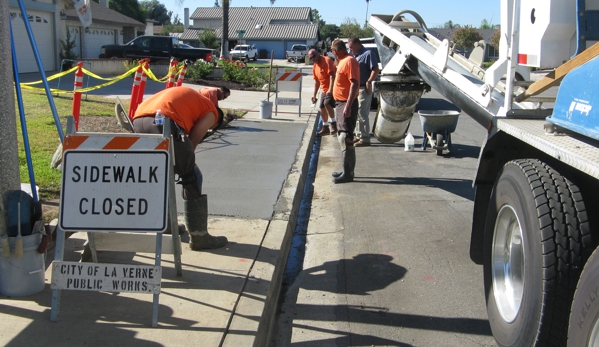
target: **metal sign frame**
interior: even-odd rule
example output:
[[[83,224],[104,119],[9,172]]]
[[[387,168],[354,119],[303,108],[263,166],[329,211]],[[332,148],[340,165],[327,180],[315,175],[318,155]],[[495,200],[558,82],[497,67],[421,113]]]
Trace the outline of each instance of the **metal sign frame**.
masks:
[[[182,276],[181,257],[181,243],[178,229],[176,204],[173,162],[174,158],[173,145],[167,145],[168,148],[153,149],[162,152],[167,151],[167,164],[166,185],[168,201],[168,225],[172,234],[174,260],[177,276]],[[80,290],[100,290],[99,279],[95,278],[93,283],[92,277],[77,279],[86,281],[87,287],[83,289],[81,284],[67,288],[58,283],[52,287],[52,303],[50,321],[56,322],[59,314],[61,292],[62,288]],[[130,271],[140,272],[147,271],[151,268],[161,268],[162,244],[163,236],[160,232],[156,232],[155,249],[155,262],[153,267],[129,265]],[[60,222],[57,226],[57,233],[55,251],[55,261],[57,265],[70,265],[64,261],[65,232]],[[163,135],[139,134],[134,135],[143,138],[154,138],[168,144],[172,144],[170,122],[164,122]],[[157,327],[159,302],[160,286],[154,286],[151,291],[140,291],[153,294],[152,327]],[[89,245],[92,252],[93,261],[98,265],[97,269],[106,268],[110,264],[97,264],[93,230],[81,229],[88,232]],[[67,134],[76,135],[73,116],[69,116],[67,126]],[[86,136],[92,139],[92,147],[94,137],[106,136],[110,134],[80,133],[82,139]],[[90,271],[91,275],[87,273],[88,277],[96,274],[90,265],[85,267],[86,271]],[[64,139],[63,146],[67,151],[69,146],[65,144],[68,138]],[[110,146],[104,146],[104,149],[110,150]],[[111,134],[118,137],[124,134]],[[63,201],[61,196],[61,211]],[[53,284],[54,282],[54,270],[53,272]],[[125,287],[126,291],[130,287]],[[111,235],[119,235],[114,233]],[[137,235],[140,237],[145,235]],[[157,271],[161,275],[161,271]]]
[[[298,106],[298,116],[301,117],[301,100],[302,84],[303,74],[299,69],[298,71],[279,73],[277,74],[276,79],[275,108],[275,116],[279,115],[278,114],[278,105],[289,105]],[[279,91],[298,92],[298,98],[293,98],[279,97]],[[295,80],[286,80],[287,76],[295,77],[295,74],[299,74],[299,78]]]

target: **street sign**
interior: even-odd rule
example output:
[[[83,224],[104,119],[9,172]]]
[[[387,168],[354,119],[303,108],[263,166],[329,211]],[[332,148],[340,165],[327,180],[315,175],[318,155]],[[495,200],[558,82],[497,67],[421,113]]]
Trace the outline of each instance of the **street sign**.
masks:
[[[246,31],[244,30],[238,30],[236,31],[240,39],[243,38],[243,34],[244,35]]]
[[[164,232],[167,226],[167,211],[169,155],[167,151],[146,150],[148,151],[66,150],[63,157],[63,174],[61,200],[60,224],[63,230],[84,231],[122,231],[145,232]]]
[[[95,291],[120,292],[129,292],[153,294],[159,294],[161,287],[161,266],[133,265],[90,263],[70,262],[54,261],[52,264],[52,278],[51,289]]]

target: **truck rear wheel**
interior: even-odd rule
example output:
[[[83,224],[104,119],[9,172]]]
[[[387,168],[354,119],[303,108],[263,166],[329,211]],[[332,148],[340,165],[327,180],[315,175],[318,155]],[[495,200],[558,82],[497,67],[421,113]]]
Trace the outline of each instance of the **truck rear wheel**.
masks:
[[[568,335],[568,347],[591,346],[595,346],[599,345],[599,300],[597,300],[597,289],[599,286],[599,278],[597,274],[599,271],[599,249],[596,249],[584,267],[576,291],[572,305]]]
[[[590,248],[590,234],[587,216],[580,192],[575,185],[543,162],[529,159],[511,161],[504,165],[495,183],[491,197],[485,225],[484,246],[484,278],[488,317],[493,334],[499,346],[562,346],[566,344],[569,312],[576,284]]]

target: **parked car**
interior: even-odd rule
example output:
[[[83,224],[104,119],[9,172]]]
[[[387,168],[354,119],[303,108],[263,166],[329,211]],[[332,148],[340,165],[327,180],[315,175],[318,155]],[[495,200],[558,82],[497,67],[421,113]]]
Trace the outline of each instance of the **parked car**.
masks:
[[[203,48],[182,48],[178,38],[163,36],[140,36],[123,45],[105,45],[101,47],[101,53],[98,58],[124,58],[139,59],[150,58],[151,61],[164,60],[169,60],[173,57],[180,61],[186,59],[193,61],[200,59],[207,61],[211,61],[212,57],[212,50]]]
[[[230,56],[232,60],[243,60],[247,62],[252,58],[255,62],[258,57],[258,52],[254,45],[236,45],[230,52]]]
[[[291,47],[291,50],[286,51],[286,58],[289,63],[293,60],[298,61],[303,61],[305,60],[305,56],[308,54],[309,48],[307,45],[300,44],[296,44]]]

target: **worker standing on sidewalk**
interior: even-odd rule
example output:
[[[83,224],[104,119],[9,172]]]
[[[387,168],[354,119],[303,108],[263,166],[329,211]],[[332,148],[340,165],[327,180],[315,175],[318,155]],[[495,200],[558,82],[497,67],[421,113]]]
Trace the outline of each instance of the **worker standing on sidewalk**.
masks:
[[[315,81],[314,92],[311,100],[314,105],[317,101],[317,94],[320,87],[321,91],[321,96],[319,108],[323,124],[321,130],[316,134],[319,136],[327,135],[331,134],[336,135],[337,129],[334,112],[335,100],[333,99],[331,86],[333,86],[336,70],[333,60],[326,56],[324,56],[314,49],[309,49],[308,56],[313,62],[313,77]],[[329,124],[329,118],[331,123]]]
[[[224,87],[216,88],[212,87],[208,87],[200,89],[200,94],[211,100],[216,107],[218,108],[219,106],[218,102],[225,99],[229,97],[231,93],[230,92],[229,88],[222,86]]]
[[[341,146],[343,162],[343,170],[332,174],[334,183],[341,183],[352,182],[354,178],[354,171],[356,160],[354,141],[354,132],[358,114],[358,102],[357,98],[360,81],[360,72],[357,60],[352,56],[348,54],[345,44],[342,40],[337,39],[332,42],[332,51],[338,61],[337,70],[333,86],[333,96],[335,100],[335,116],[337,121],[338,133],[338,140]]]
[[[178,87],[165,89],[143,101],[137,108],[133,121],[133,129],[135,133],[162,134],[163,130],[162,122],[169,121],[172,130],[175,159],[174,171],[179,176],[179,182],[182,186],[182,194],[184,202],[185,225],[191,237],[190,246],[192,250],[211,249],[223,247],[228,241],[225,236],[211,236],[207,230],[208,213],[207,208],[207,196],[202,194],[202,175],[195,161],[195,148],[201,141],[209,129],[216,130],[223,122],[223,113],[208,99],[195,90],[187,87]]]
[[[358,62],[360,71],[360,84],[358,98],[359,109],[357,138],[354,141],[356,147],[371,146],[370,137],[370,132],[369,115],[373,94],[372,82],[374,82],[379,74],[378,59],[372,52],[364,47],[359,39],[354,37],[349,39],[348,46]]]

